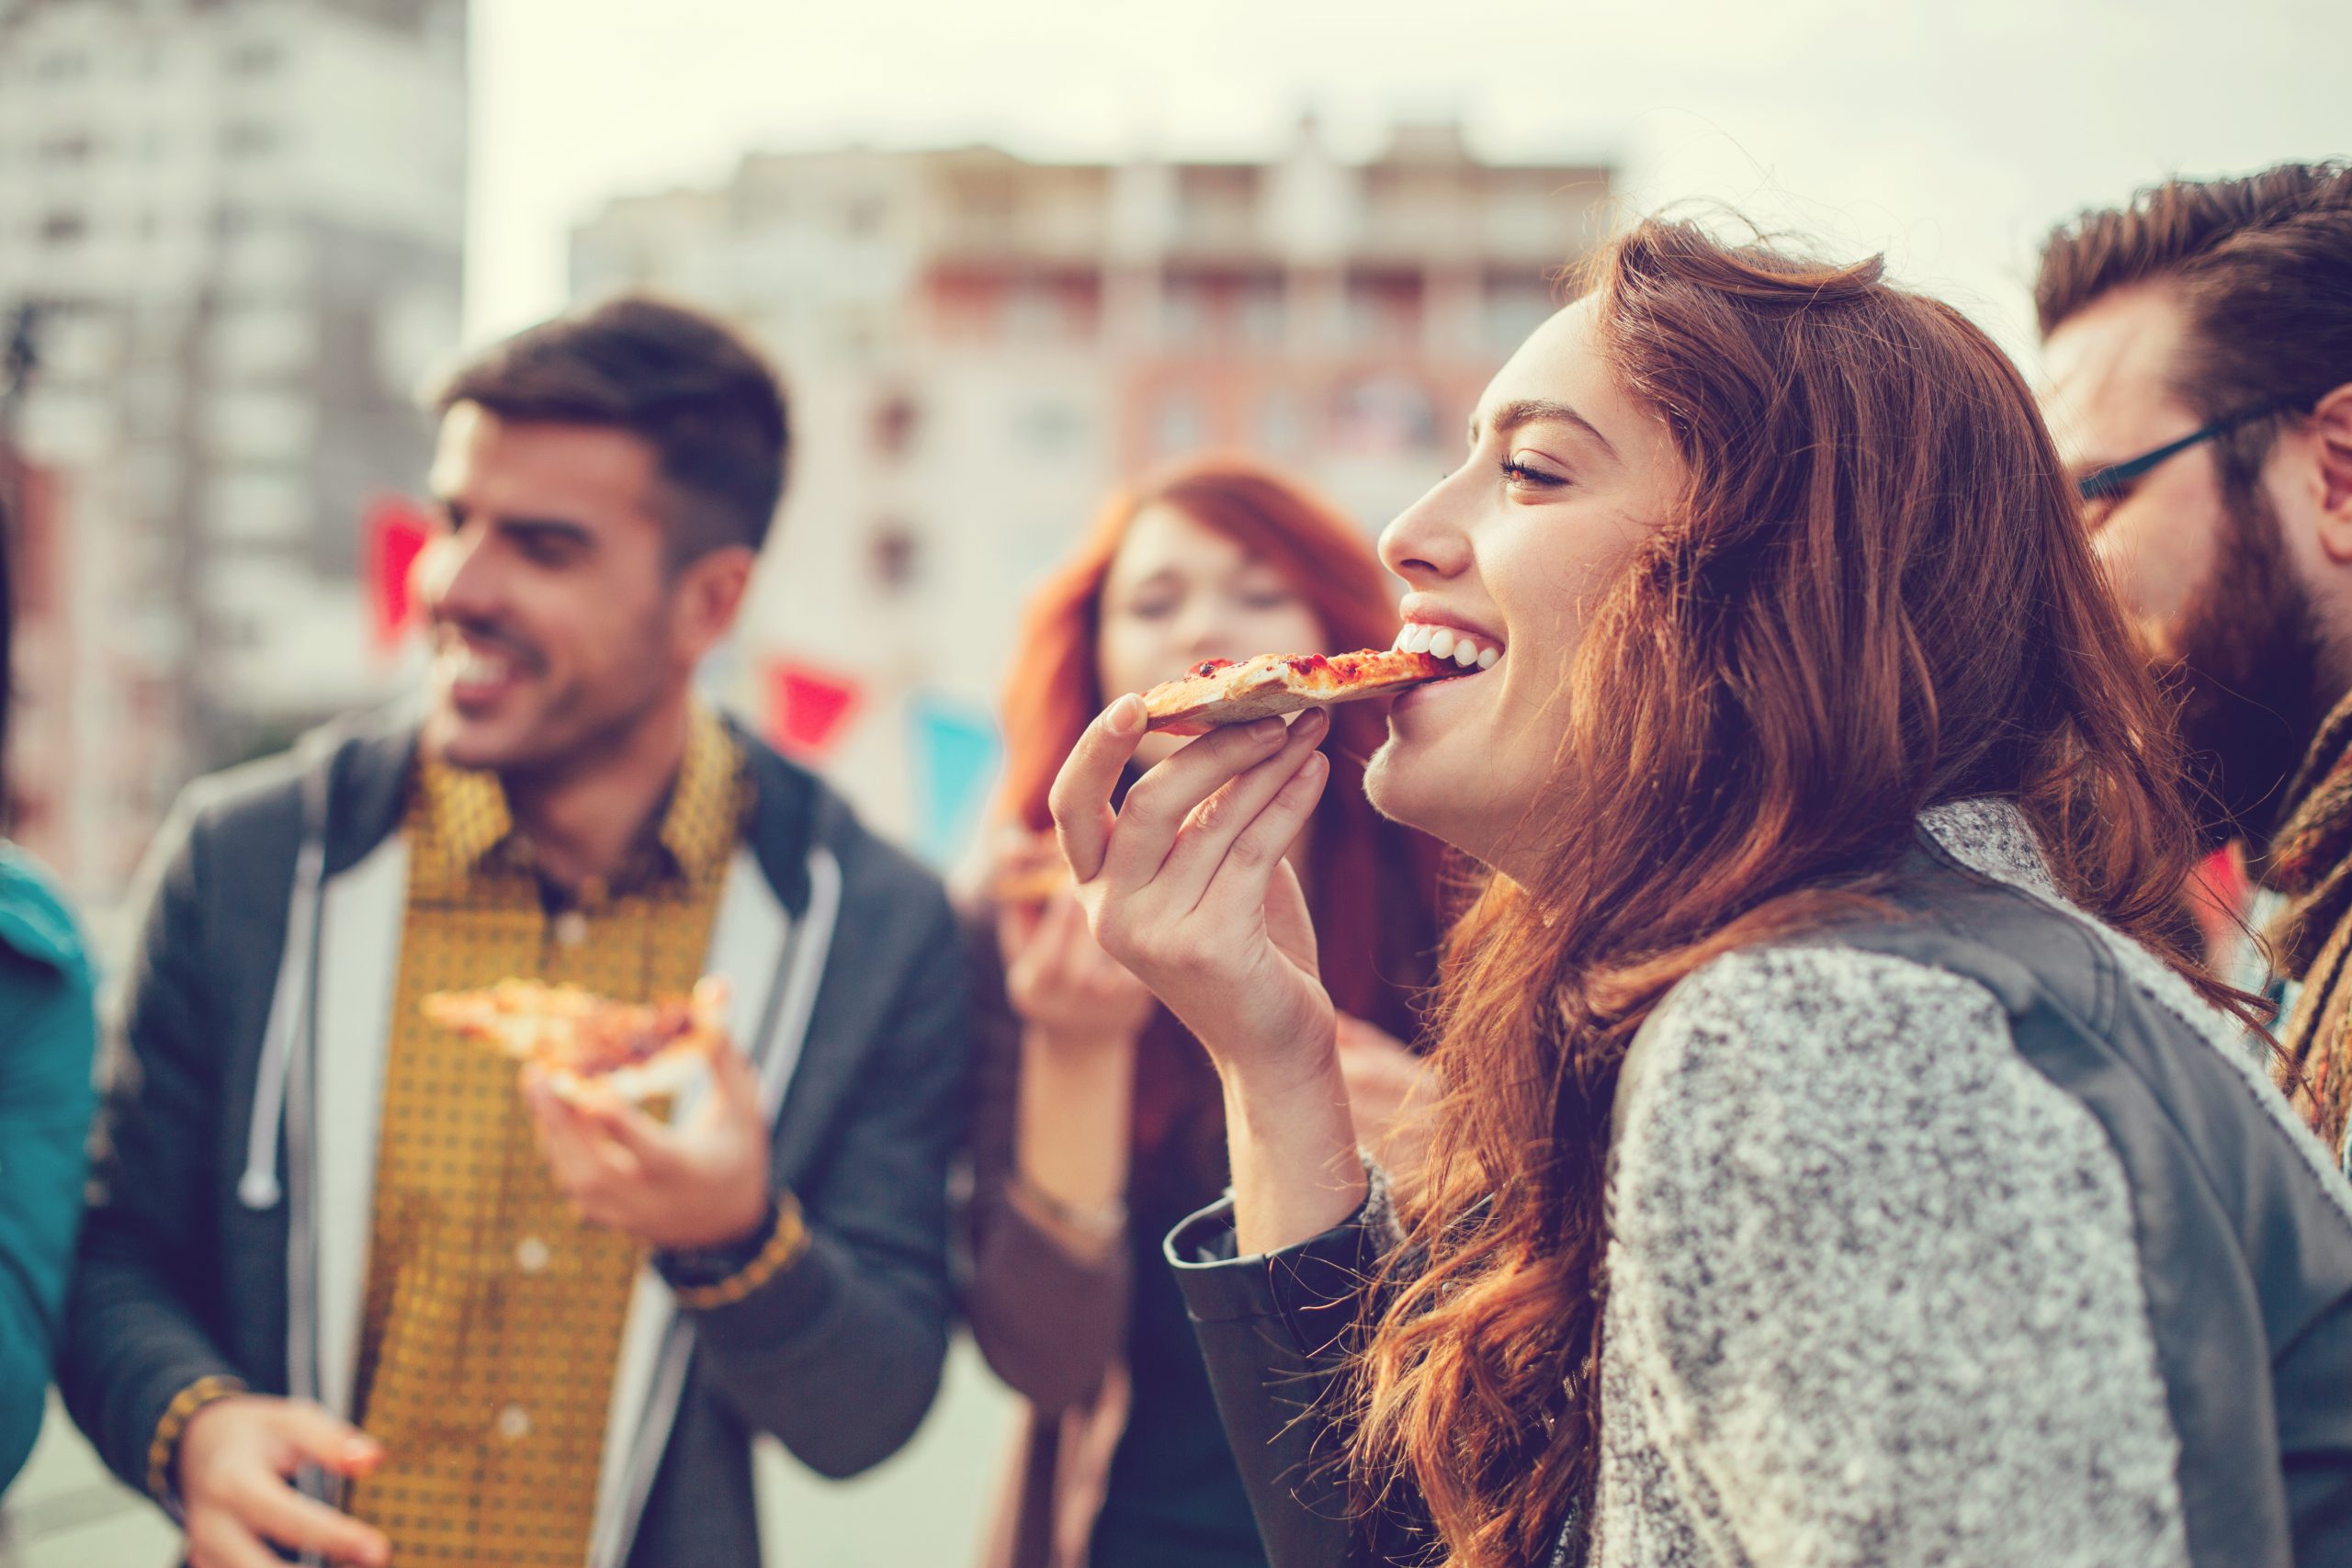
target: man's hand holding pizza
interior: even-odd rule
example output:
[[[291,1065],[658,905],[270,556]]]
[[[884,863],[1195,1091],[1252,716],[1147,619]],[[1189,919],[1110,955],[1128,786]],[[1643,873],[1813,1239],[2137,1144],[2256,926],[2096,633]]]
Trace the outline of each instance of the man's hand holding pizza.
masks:
[[[587,1222],[626,1234],[662,1252],[695,1252],[730,1247],[752,1237],[768,1217],[771,1201],[769,1131],[755,1068],[731,1042],[720,1041],[708,1050],[709,1091],[679,1125],[667,1124],[594,1079],[565,1078],[537,1064],[525,1068],[524,1089],[549,1168]]]

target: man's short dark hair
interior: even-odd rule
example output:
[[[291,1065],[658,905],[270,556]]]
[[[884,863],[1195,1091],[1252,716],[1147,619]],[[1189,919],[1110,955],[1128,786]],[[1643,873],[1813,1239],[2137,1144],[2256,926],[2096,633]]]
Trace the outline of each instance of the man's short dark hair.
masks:
[[[789,445],[786,403],[775,374],[758,353],[728,326],[703,313],[660,300],[631,295],[548,321],[498,344],[456,372],[435,400],[439,412],[469,401],[504,421],[594,425],[624,431],[645,441],[657,455],[658,470],[674,495],[666,512],[670,561],[676,567],[728,546],[760,549],[783,491]]]
[[[2242,178],[2170,181],[2141,191],[2125,209],[2086,211],[2053,231],[2044,244],[2034,294],[2042,335],[2115,288],[2160,282],[2177,290],[2187,319],[2187,341],[2171,373],[2174,391],[2203,420],[2219,420],[2250,409],[2278,403],[2299,413],[2352,378],[2352,165],[2284,164]],[[2250,480],[2281,426],[2275,419],[2259,421],[2221,444],[2226,482],[2241,487]]]

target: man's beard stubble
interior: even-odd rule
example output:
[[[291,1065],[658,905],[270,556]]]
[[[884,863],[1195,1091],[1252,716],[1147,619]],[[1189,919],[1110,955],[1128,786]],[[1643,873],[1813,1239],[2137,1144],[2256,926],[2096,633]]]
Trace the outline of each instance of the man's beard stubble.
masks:
[[[2287,559],[2278,515],[2257,485],[2229,489],[2223,496],[2226,524],[2216,565],[2180,627],[2177,660],[2159,662],[2158,678],[2177,703],[2177,719],[2189,756],[2190,804],[2209,848],[2242,838],[2258,853],[2290,806],[2283,794],[2327,716],[2330,704],[2322,694],[2325,645],[2308,594]]]

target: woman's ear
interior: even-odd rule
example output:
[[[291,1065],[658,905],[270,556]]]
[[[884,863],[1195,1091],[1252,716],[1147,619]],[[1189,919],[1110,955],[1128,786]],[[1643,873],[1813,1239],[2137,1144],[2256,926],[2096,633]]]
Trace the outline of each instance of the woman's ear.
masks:
[[[2341,564],[2352,562],[2352,383],[2346,383],[2323,397],[2312,412],[2309,429],[2314,469],[2308,483],[2318,504],[2320,537],[2330,560]]]

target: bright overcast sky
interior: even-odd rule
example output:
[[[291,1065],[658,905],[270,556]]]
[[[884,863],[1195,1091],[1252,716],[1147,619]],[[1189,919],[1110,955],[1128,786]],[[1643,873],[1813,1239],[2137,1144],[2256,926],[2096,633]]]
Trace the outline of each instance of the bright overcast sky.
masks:
[[[1258,156],[1283,145],[1302,109],[1315,108],[1343,154],[1370,152],[1391,118],[1455,116],[1487,157],[1615,161],[1635,206],[1694,197],[1728,201],[1765,223],[1816,235],[1838,252],[1886,248],[1900,276],[1950,296],[2015,346],[2028,341],[2024,288],[2035,240],[2055,218],[2167,174],[2241,171],[2280,159],[2352,155],[2352,13],[2332,0],[474,0],[475,130],[468,333],[478,340],[561,307],[567,227],[613,195],[720,179],[744,150],[993,141],[1034,157],[1101,157],[1149,147],[1170,156]]]

